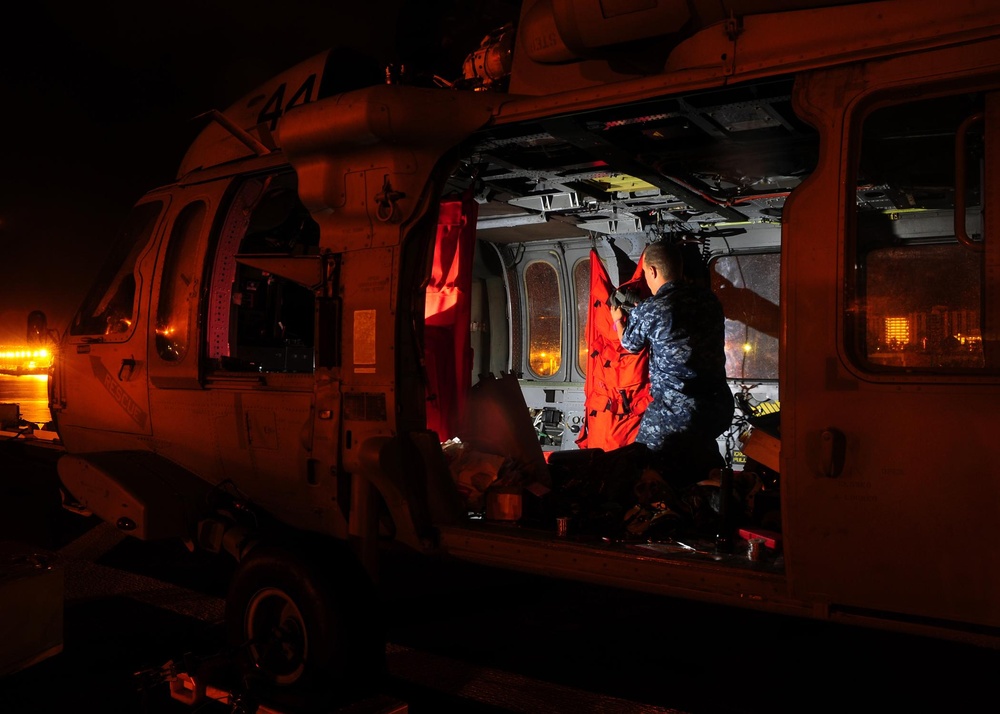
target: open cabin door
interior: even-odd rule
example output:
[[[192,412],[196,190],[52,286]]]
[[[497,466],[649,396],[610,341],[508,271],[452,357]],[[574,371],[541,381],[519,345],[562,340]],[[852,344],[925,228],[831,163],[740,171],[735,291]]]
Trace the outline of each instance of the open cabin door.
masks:
[[[784,214],[782,298],[786,329],[782,355],[782,495],[787,567],[793,595],[857,613],[889,612],[947,622],[1000,626],[1000,539],[990,536],[997,523],[1000,486],[993,448],[997,439],[1000,359],[996,349],[1000,306],[1000,240],[995,226],[1000,207],[1000,64],[982,71],[983,57],[1000,58],[1000,44],[984,43],[814,74],[797,86],[797,106],[815,126],[828,130],[818,171],[790,199]]]

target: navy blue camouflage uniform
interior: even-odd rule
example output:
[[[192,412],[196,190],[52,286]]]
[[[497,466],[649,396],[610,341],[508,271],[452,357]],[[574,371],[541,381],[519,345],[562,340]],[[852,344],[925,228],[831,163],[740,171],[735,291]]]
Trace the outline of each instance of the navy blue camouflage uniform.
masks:
[[[710,470],[725,465],[715,439],[731,426],[735,403],[725,378],[724,317],[722,305],[709,288],[684,280],[675,280],[662,285],[654,296],[637,305],[631,312],[620,336],[622,347],[636,353],[648,344],[651,403],[642,416],[636,441],[645,444],[652,452],[652,466],[662,473],[668,483],[677,486],[687,485],[706,478]]]

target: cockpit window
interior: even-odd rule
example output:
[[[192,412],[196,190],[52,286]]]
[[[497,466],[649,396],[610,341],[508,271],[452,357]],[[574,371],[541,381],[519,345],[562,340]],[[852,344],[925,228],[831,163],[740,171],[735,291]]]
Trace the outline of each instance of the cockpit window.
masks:
[[[198,201],[185,207],[174,223],[166,255],[157,310],[155,345],[160,358],[168,362],[180,362],[186,356],[196,317],[201,281],[201,262],[196,249],[208,209],[203,201]]]
[[[311,372],[314,368],[315,297],[312,287],[294,279],[303,272],[300,262],[318,261],[319,228],[299,199],[296,174],[290,171],[275,175],[249,178],[239,187],[219,235],[213,267],[206,336],[208,356],[215,368],[230,371],[277,372]]]
[[[120,236],[111,250],[99,277],[88,294],[70,326],[70,335],[104,336],[112,339],[130,334],[135,319],[137,284],[135,269],[138,256],[151,240],[156,220],[164,207],[160,201],[139,204],[131,212]]]
[[[539,377],[552,377],[560,370],[562,362],[562,307],[559,278],[552,264],[542,261],[536,261],[526,267],[524,275],[527,304],[527,333],[529,349],[529,367],[532,373]]]
[[[749,380],[766,379],[778,379],[779,329],[780,325],[779,302],[780,253],[768,253],[725,256],[713,261],[710,267],[712,286],[723,305],[725,317],[725,343],[727,376],[731,379]]]
[[[985,327],[989,322],[984,244],[983,191],[985,132],[982,117],[986,94],[970,92],[959,95],[930,98],[883,107],[864,117],[854,213],[853,297],[846,312],[850,350],[858,364],[867,371],[888,374],[962,374],[1000,366],[989,364],[990,349],[984,350]]]
[[[590,307],[590,259],[580,259],[573,268],[574,291],[576,298],[577,367],[581,375],[586,376],[589,353],[589,347],[587,341],[587,324]]]

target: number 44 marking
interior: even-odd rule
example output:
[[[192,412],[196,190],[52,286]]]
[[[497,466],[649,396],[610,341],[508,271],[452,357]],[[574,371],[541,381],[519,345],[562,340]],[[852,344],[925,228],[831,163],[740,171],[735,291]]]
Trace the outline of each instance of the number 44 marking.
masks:
[[[316,80],[316,73],[309,75],[292,95],[286,103],[284,98],[287,90],[287,83],[281,83],[267,101],[258,116],[257,124],[269,123],[269,130],[274,131],[281,116],[292,108],[296,106],[308,103],[314,100],[314,92]]]

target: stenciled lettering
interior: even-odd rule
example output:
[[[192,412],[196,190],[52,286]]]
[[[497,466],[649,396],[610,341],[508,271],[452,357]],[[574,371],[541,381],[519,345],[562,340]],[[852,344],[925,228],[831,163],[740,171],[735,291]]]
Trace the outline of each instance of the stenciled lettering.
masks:
[[[91,361],[92,370],[112,398],[138,426],[144,428],[147,420],[147,415],[140,406],[125,390],[115,377],[104,366],[100,359],[92,356]]]
[[[310,74],[291,95],[286,104],[285,97],[288,87],[287,83],[281,83],[266,101],[259,114],[257,120],[258,124],[268,124],[271,131],[275,130],[282,115],[294,107],[309,103],[315,99],[314,92],[317,78],[316,74]]]

